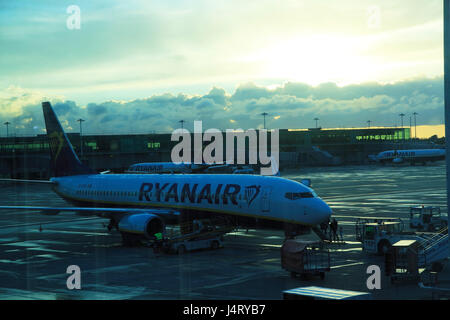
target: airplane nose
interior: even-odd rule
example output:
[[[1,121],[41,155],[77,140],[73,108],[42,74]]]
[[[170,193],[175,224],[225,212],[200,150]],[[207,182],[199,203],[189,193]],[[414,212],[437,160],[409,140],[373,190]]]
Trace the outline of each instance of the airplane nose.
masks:
[[[316,224],[319,224],[325,221],[328,221],[332,214],[332,210],[328,205],[327,203],[320,199],[317,200],[321,203],[319,203],[317,213],[317,217],[318,223]]]

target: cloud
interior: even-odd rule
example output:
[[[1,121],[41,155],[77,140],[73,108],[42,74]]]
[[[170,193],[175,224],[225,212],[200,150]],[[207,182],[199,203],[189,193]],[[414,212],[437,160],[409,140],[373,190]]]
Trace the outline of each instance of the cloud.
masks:
[[[73,101],[67,101],[63,102],[57,102],[53,107],[56,113],[61,116],[65,116],[69,114],[70,115],[78,111],[77,108],[76,103]]]
[[[96,103],[91,103],[87,105],[88,114],[92,116],[95,116],[106,113],[107,112],[107,108],[105,106],[94,104]]]
[[[381,26],[376,29],[368,27],[367,9],[375,4],[372,0],[347,0],[325,6],[318,1],[275,0],[241,1],[162,1],[79,1],[81,12],[81,30],[69,30],[66,25],[68,3],[48,0],[26,1],[19,6],[12,1],[2,1],[0,15],[0,88],[12,83],[23,87],[60,93],[80,103],[101,102],[109,98],[126,99],[170,91],[174,93],[194,85],[203,93],[215,84],[216,90],[211,90],[210,97],[217,106],[229,101],[219,87],[248,81],[281,79],[317,83],[328,81],[343,83],[360,82],[372,79],[379,81],[393,81],[417,75],[435,76],[442,73],[442,6],[439,0],[423,0],[375,1],[381,13]],[[250,97],[257,98],[271,96],[270,92],[249,85],[240,87],[234,98]],[[298,87],[285,89],[294,91],[295,95],[303,97]]]
[[[192,132],[194,120],[203,120],[203,130],[210,128],[226,129],[249,128],[261,128],[263,121],[261,113],[266,112],[270,115],[266,118],[267,128],[303,128],[314,127],[314,117],[320,118],[319,124],[323,127],[364,127],[370,119],[372,126],[399,126],[401,120],[398,114],[405,113],[404,126],[408,125],[413,112],[418,112],[417,120],[420,125],[442,124],[444,116],[443,77],[429,79],[423,78],[389,84],[367,83],[340,87],[333,83],[326,83],[316,86],[291,82],[272,89],[250,83],[239,85],[233,94],[229,94],[223,88],[214,87],[205,95],[169,94],[154,95],[147,98],[124,101],[107,101],[100,103],[89,103],[85,106],[57,97],[50,98],[57,113],[66,129],[78,132],[78,118],[87,120],[83,124],[83,131],[87,134],[99,134],[168,132],[180,126],[180,119],[185,121],[184,127]],[[9,87],[0,92],[0,118],[12,122],[12,128],[16,128],[22,134],[36,134],[36,128],[44,128],[40,104],[46,97],[36,91],[13,87]]]

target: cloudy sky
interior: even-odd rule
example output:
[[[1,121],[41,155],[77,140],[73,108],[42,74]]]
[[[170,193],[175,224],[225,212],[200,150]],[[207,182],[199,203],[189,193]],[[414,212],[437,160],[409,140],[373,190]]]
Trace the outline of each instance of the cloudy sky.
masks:
[[[315,126],[313,118],[318,117],[321,127],[364,127],[370,119],[373,126],[400,126],[400,113],[406,114],[403,120],[407,126],[412,112],[418,112],[417,124],[440,125],[444,120],[443,93],[442,0],[250,0],[246,1],[226,0],[115,1],[111,0],[61,1],[23,1],[0,1],[0,122],[11,121],[10,131],[17,135],[42,132],[43,122],[40,101],[51,100],[67,130],[78,131],[77,118],[87,119],[83,128],[86,133],[122,133],[169,132],[178,126],[181,119],[186,121],[185,128],[192,128],[194,120],[203,120],[203,128],[257,128],[262,126],[262,112],[268,112],[267,125],[271,128],[306,128]],[[74,28],[77,15],[75,11],[68,11],[70,4],[80,8],[80,29]],[[4,137],[5,129],[1,126],[0,135]]]

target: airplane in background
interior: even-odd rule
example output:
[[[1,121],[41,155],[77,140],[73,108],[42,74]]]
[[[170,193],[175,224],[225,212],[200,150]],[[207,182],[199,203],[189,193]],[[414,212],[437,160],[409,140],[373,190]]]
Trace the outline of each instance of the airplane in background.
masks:
[[[371,160],[378,162],[382,164],[389,163],[399,164],[404,163],[409,163],[412,165],[416,163],[421,163],[424,165],[428,162],[433,162],[443,160],[445,159],[446,149],[412,149],[410,150],[390,150],[381,152],[375,156],[369,156]]]
[[[204,173],[221,174],[219,173],[227,174],[225,173],[236,174],[255,174],[255,171],[249,166],[236,165],[228,164],[198,164],[184,163],[162,162],[151,162],[147,163],[139,163],[131,165],[124,173],[134,174],[139,173],[139,174],[148,173]],[[279,174],[273,174],[278,176]]]
[[[50,184],[55,192],[74,207],[1,206],[0,209],[19,210],[38,210],[47,213],[56,213],[70,211],[86,215],[96,215],[110,220],[109,229],[115,227],[120,231],[124,244],[134,244],[142,239],[152,239],[156,233],[163,233],[167,224],[186,219],[216,218],[223,217],[235,225],[244,226],[265,226],[292,231],[312,227],[328,220],[332,212],[328,205],[307,185],[295,181],[273,176],[225,174],[190,174],[186,175],[160,174],[99,174],[80,162],[49,102],[42,103],[54,174],[50,180],[25,180],[1,179],[1,181],[13,181],[17,183],[37,183]]]
[[[239,174],[246,173],[251,174],[255,171],[249,166],[234,165],[226,163],[227,164],[210,164],[202,163],[204,164],[184,163],[162,162],[150,162],[146,163],[137,163],[130,166],[124,173],[235,173],[233,174],[241,173]]]
[[[137,163],[130,166],[124,173],[134,173],[132,174],[139,173],[192,173],[198,171],[204,170],[204,165],[200,165],[188,163],[159,162],[150,162],[146,163]]]

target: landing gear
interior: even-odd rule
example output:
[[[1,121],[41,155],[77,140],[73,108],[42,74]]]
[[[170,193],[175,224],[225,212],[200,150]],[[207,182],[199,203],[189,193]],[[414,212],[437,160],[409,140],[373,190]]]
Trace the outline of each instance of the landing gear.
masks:
[[[108,231],[111,232],[114,227],[117,231],[118,229],[118,224],[114,219],[110,219],[110,221],[107,227]]]
[[[286,223],[284,226],[285,240],[295,239],[296,236],[301,235],[309,234],[311,232],[311,228],[305,226],[292,224]]]

